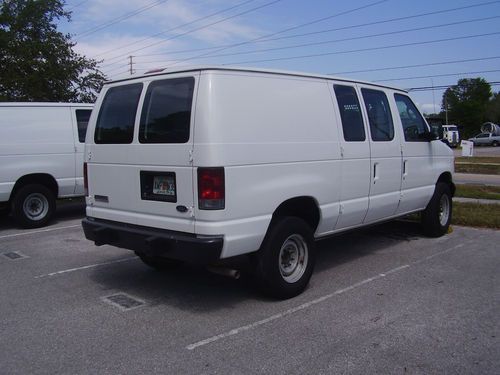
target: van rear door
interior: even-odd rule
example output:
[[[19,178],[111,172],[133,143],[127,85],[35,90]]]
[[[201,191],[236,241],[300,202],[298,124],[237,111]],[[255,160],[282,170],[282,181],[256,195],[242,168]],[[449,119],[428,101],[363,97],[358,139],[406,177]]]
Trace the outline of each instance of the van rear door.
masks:
[[[93,134],[87,138],[86,159],[88,166],[89,197],[87,214],[93,217],[151,227],[161,228],[185,232],[194,232],[194,220],[192,216],[194,201],[193,174],[191,157],[193,145],[194,111],[194,100],[199,74],[187,76],[158,77],[148,82],[127,82],[109,87],[105,92],[100,104]]]

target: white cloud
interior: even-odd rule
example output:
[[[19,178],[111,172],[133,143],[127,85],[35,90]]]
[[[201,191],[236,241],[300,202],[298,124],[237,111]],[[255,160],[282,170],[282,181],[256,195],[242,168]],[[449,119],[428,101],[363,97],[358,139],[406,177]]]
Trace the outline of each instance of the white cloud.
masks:
[[[253,3],[183,27],[176,27],[237,4],[242,0],[192,0],[188,1],[170,0],[103,29],[87,35],[83,32],[95,29],[120,17],[155,3],[153,0],[141,0],[125,2],[121,0],[90,0],[86,8],[75,11],[71,28],[77,42],[75,49],[78,53],[99,60],[105,59],[101,66],[103,72],[112,77],[121,71],[127,70],[128,56],[133,55],[136,68],[138,72],[168,65],[174,60],[199,54],[199,52],[169,55],[169,51],[199,48],[253,39],[264,32],[242,22],[242,17],[237,17],[205,28],[201,27],[255,6]],[[158,56],[143,56],[142,55],[158,54]],[[197,28],[201,30],[189,32]]]

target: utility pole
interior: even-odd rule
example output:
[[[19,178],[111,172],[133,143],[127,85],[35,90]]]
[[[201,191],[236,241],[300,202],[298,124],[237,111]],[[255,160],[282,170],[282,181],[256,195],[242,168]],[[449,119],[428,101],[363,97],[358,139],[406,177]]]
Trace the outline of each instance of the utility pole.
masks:
[[[445,112],[446,120],[445,118],[446,124],[447,126],[448,124],[448,111],[447,98],[446,91],[444,96],[445,108]]]
[[[135,71],[133,68],[133,57],[135,57],[131,55],[130,57],[129,55],[129,69],[130,75],[132,75],[136,72]]]

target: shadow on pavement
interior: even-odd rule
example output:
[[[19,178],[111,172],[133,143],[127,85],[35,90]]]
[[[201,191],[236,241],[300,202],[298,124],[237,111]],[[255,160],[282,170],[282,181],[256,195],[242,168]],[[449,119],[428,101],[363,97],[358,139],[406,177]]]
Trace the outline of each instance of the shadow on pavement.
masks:
[[[160,272],[150,268],[138,260],[118,264],[103,268],[96,268],[90,275],[93,281],[101,285],[103,289],[115,292],[121,291],[145,299],[150,306],[161,305],[167,305],[192,312],[208,312],[237,305],[248,300],[267,302],[275,304],[275,300],[266,297],[255,287],[250,275],[243,275],[240,281],[211,273],[204,268],[187,265],[180,265],[167,271]],[[382,250],[388,246],[395,245],[418,239],[422,237],[418,223],[409,221],[394,221],[389,223],[379,225],[323,240],[317,243],[317,259],[315,274],[324,272],[342,264]],[[124,256],[132,253],[123,249]]]

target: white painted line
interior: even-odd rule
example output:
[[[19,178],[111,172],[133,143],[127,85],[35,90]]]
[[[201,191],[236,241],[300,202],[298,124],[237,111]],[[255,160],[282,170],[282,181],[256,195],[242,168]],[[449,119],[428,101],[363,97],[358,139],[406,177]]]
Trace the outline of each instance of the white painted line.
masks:
[[[76,271],[94,268],[106,265],[124,262],[136,259],[138,257],[135,256],[122,259],[106,262],[93,264],[75,268],[58,271],[47,274],[40,275],[35,277],[35,279],[47,277],[51,277],[67,273],[75,272]]]
[[[465,245],[464,242],[451,248],[434,254],[408,264],[402,265],[361,281],[349,286],[318,298],[295,307],[250,324],[236,328],[226,332],[197,342],[186,346],[186,350],[193,350],[197,348],[231,336],[236,335],[244,331],[247,331],[268,323],[298,312],[325,301],[333,297],[355,289],[361,286],[395,273],[411,267],[411,265],[415,265],[452,251]]]
[[[12,234],[1,236],[0,235],[0,239],[9,238],[15,237],[28,235],[42,233],[72,228],[80,227],[81,225],[82,224],[78,224],[76,225],[67,226],[61,227],[51,228],[40,230],[31,231],[27,232]]]

